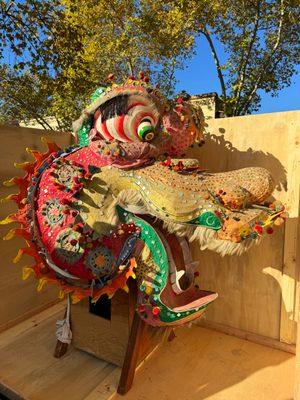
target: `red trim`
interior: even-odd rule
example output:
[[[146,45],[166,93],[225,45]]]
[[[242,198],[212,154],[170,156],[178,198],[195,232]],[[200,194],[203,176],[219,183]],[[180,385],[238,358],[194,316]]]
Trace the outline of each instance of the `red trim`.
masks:
[[[141,105],[143,106],[147,106],[148,105],[142,102],[137,102],[132,104],[128,107],[127,112],[128,114],[128,111],[134,107]]]
[[[108,130],[106,125],[106,121],[102,123],[101,122],[101,127],[103,130],[106,136],[107,134],[107,138],[112,141],[113,139],[114,141],[113,135],[112,137]]]
[[[124,124],[125,114],[124,114],[120,116],[119,115],[117,122],[117,127],[118,133],[124,140],[129,141],[131,140],[126,136],[126,135],[124,131]]]

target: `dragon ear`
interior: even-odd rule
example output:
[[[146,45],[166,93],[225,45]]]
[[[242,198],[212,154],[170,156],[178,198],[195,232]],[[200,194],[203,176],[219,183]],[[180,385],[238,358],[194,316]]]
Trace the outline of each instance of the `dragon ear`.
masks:
[[[188,126],[188,130],[194,133],[194,141],[201,145],[205,143],[204,136],[204,131],[205,121],[203,112],[200,106],[193,104],[191,97],[187,92],[183,91],[177,95],[173,103],[173,108],[176,113],[179,117],[182,122]]]

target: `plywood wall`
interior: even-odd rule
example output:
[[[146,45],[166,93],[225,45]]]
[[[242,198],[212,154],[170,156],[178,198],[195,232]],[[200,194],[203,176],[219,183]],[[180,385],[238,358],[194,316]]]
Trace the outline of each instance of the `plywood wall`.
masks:
[[[267,168],[272,174],[276,183],[275,198],[279,199],[287,205],[290,217],[285,226],[263,240],[261,244],[242,256],[227,256],[223,258],[210,251],[201,252],[196,244],[193,247],[194,254],[200,261],[200,283],[202,288],[218,291],[220,297],[209,308],[207,314],[208,321],[244,330],[288,343],[295,343],[297,275],[296,255],[297,241],[297,228],[299,212],[300,148],[300,111],[287,112],[211,120],[207,121],[207,141],[204,147],[192,150],[190,155],[199,159],[202,166],[214,172],[231,170],[251,166],[259,166]]]
[[[24,245],[24,241],[20,239],[15,238],[9,241],[3,241],[2,238],[5,234],[13,225],[0,226],[0,317],[0,330],[16,322],[25,316],[40,310],[52,302],[57,298],[57,289],[51,287],[45,288],[42,293],[37,293],[36,288],[36,281],[32,278],[25,281],[21,279],[22,266],[26,265],[31,265],[32,259],[24,257],[18,264],[13,264],[12,260],[15,256],[19,248]],[[14,162],[19,162],[30,161],[30,157],[26,151],[26,147],[33,149],[46,150],[45,146],[41,142],[41,136],[49,137],[58,144],[64,147],[70,144],[71,138],[69,134],[27,128],[7,127],[1,126],[0,131],[1,150],[0,165],[1,198],[16,191],[16,188],[6,188],[2,186],[2,182],[14,176],[22,174],[22,171],[18,170],[14,167]],[[9,214],[16,210],[15,205],[11,202],[0,204],[0,219],[4,219]]]

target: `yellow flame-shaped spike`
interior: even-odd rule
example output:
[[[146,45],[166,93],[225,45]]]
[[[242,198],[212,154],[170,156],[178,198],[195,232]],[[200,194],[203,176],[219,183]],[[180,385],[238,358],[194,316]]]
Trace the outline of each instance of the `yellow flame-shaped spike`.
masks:
[[[21,163],[17,163],[15,162],[14,164],[15,168],[21,169],[25,169],[30,166],[31,166],[32,163],[28,162]]]
[[[9,224],[13,222],[15,222],[15,221],[12,217],[15,215],[13,214],[12,214],[8,216],[4,219],[0,221],[0,225],[4,225]]]
[[[14,178],[15,179],[14,177],[10,179],[3,182],[3,185],[7,187],[11,187],[16,185]]]
[[[15,235],[15,229],[11,229],[3,238],[3,240],[11,240]]]
[[[34,271],[32,267],[30,267],[26,266],[22,268],[22,278],[23,280],[27,280],[30,276],[32,274],[34,274]]]
[[[60,290],[58,296],[59,299],[64,299],[65,296],[65,292],[62,290]]]
[[[129,293],[129,288],[126,284],[122,289],[127,293]]]
[[[131,274],[131,277],[134,279],[136,279],[136,275],[133,271]]]
[[[19,249],[17,254],[13,260],[12,260],[14,264],[18,263],[20,260],[23,254],[23,250],[21,249]]]
[[[12,200],[14,195],[15,194],[11,194],[5,197],[0,199],[1,204],[3,202],[7,202]]]
[[[47,282],[47,278],[40,278],[38,281],[37,291],[39,292],[42,291]]]
[[[50,140],[48,139],[50,138],[45,137],[41,137],[41,139],[42,143],[46,145],[48,147],[48,151],[56,151],[60,149],[60,147],[54,142]]]
[[[49,143],[50,142],[49,139],[44,136],[41,137],[41,142],[45,144]]]
[[[78,303],[81,299],[81,298],[80,296],[76,294],[72,294],[71,296],[72,304],[74,304]]]

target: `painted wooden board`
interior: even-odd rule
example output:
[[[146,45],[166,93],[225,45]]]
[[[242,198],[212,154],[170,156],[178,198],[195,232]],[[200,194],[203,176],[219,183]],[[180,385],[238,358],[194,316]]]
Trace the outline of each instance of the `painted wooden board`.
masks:
[[[37,293],[36,288],[36,281],[32,279],[26,281],[22,281],[21,276],[22,266],[28,265],[32,262],[30,258],[25,256],[17,265],[12,263],[12,259],[16,256],[18,249],[24,245],[24,241],[16,238],[9,241],[2,241],[2,238],[14,225],[8,225],[6,226],[0,226],[0,252],[1,256],[0,275],[0,331],[29,316],[32,315],[48,306],[57,300],[57,289],[50,287],[44,289],[43,293]],[[1,198],[14,192],[15,188],[5,188],[1,183],[23,172],[14,167],[14,162],[22,162],[29,161],[30,157],[26,151],[26,147],[33,149],[46,150],[45,146],[41,143],[40,136],[45,136],[50,138],[62,146],[66,146],[70,144],[71,138],[69,134],[63,133],[44,131],[35,129],[11,127],[6,127],[0,126],[0,132],[1,142],[5,151],[1,153],[0,163]],[[4,219],[9,214],[15,212],[15,206],[12,201],[0,204],[0,219]]]
[[[190,155],[199,159],[202,166],[214,172],[225,171],[251,166],[265,167],[272,173],[276,186],[274,195],[288,206],[290,218],[284,229],[277,230],[275,234],[265,238],[262,244],[252,249],[244,256],[221,257],[209,251],[201,252],[195,243],[193,247],[195,256],[200,260],[200,285],[203,289],[214,290],[219,293],[219,298],[207,311],[207,320],[289,343],[295,343],[296,323],[297,271],[296,264],[297,232],[299,209],[300,149],[300,111],[287,112],[211,120],[207,121],[207,140],[204,147],[192,150]]]

